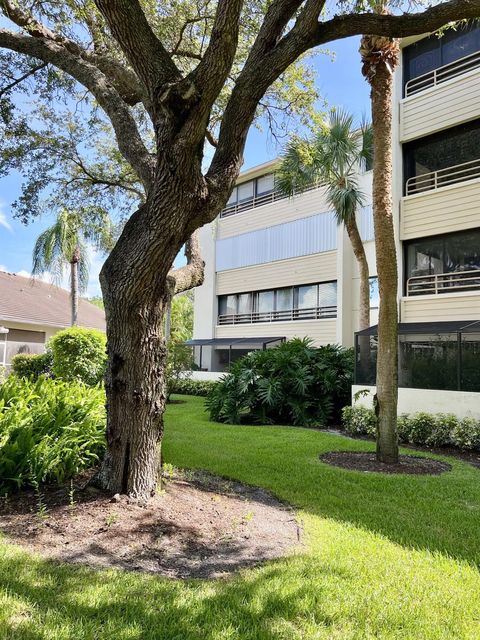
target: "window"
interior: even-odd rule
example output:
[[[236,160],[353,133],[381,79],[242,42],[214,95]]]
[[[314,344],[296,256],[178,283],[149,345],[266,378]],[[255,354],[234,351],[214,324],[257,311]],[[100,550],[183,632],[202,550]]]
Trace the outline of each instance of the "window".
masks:
[[[256,311],[260,313],[268,313],[274,310],[274,291],[264,291],[256,294]]]
[[[318,286],[316,285],[298,286],[297,293],[297,303],[296,307],[301,310],[302,309],[307,309],[314,308],[318,306]]]
[[[293,288],[285,288],[283,289],[277,289],[276,294],[275,311],[287,311],[293,309]]]
[[[404,145],[404,165],[405,181],[432,172],[447,169],[465,163],[480,159],[480,121],[473,122],[455,127]],[[478,164],[474,164],[477,168],[468,169],[460,174],[452,175],[446,171],[439,175],[436,186],[442,186],[442,183],[451,184],[452,180],[459,182],[474,178],[479,176]],[[413,180],[413,187],[423,190],[436,187],[433,178],[430,182],[423,180]]]
[[[408,81],[430,72],[442,66],[456,61],[480,50],[480,29],[478,20],[467,25],[462,25],[455,29],[448,29],[441,38],[435,35],[425,38],[403,49],[404,84]]]
[[[337,291],[337,282],[332,282],[281,288],[271,290],[219,296],[219,324],[282,321],[294,319],[304,320],[336,317]]]
[[[6,356],[5,363],[9,365],[13,357],[18,354],[39,354],[44,352],[45,336],[44,332],[14,329],[10,329],[8,334],[6,334]],[[2,360],[4,347],[3,338],[0,342],[0,348],[2,351]]]
[[[331,282],[329,283],[323,283],[319,285],[319,289],[318,306],[323,307],[336,306],[337,302],[337,282]]]
[[[256,179],[256,194],[259,196],[268,194],[274,191],[274,174],[269,174]]]
[[[374,276],[369,278],[370,303],[370,308],[377,308],[379,305],[379,292],[378,277]]]
[[[446,235],[411,241],[405,244],[405,253],[407,288],[407,295],[416,295],[432,293],[446,293],[456,290],[469,290],[480,289],[480,228]]]
[[[238,196],[238,202],[241,203],[252,199],[254,194],[254,181],[248,181],[237,186]]]

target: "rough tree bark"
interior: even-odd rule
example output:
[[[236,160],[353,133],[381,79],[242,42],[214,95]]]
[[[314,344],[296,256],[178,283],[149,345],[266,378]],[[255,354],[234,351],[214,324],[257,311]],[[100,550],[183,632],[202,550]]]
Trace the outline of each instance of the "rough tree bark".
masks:
[[[398,278],[393,213],[392,180],[392,113],[393,71],[398,63],[399,51],[398,42],[394,39],[371,36],[363,36],[360,49],[363,62],[363,72],[371,86],[371,100],[374,147],[373,170],[373,208],[377,271],[380,297],[379,311],[375,409],[377,414],[377,460],[386,463],[397,463],[399,454],[397,428],[398,370],[398,311],[397,306]]]
[[[211,109],[229,78],[237,50],[244,0],[217,0],[209,42],[195,69],[183,74],[150,25],[138,0],[94,0],[120,50],[115,56],[83,46],[39,22],[31,13],[31,2],[0,0],[0,10],[20,29],[16,33],[0,27],[0,47],[25,55],[55,66],[85,87],[110,119],[121,154],[143,182],[146,203],[131,216],[100,275],[106,310],[109,364],[106,376],[108,449],[97,480],[104,488],[146,499],[155,490],[165,401],[164,369],[166,353],[163,332],[164,313],[173,294],[198,285],[203,279],[203,268],[194,231],[215,218],[227,201],[241,167],[246,137],[261,98],[286,69],[308,49],[338,39],[370,32],[393,38],[424,33],[440,27],[452,20],[480,16],[480,0],[450,0],[419,13],[390,16],[367,13],[349,13],[324,19],[325,0],[271,0],[262,23],[229,95],[216,142],[209,131]],[[150,153],[142,139],[131,106],[141,103],[151,121],[156,152]],[[207,172],[202,173],[203,149],[207,139],[217,147]],[[179,270],[170,270],[176,255],[186,241],[188,265]],[[379,96],[374,105],[374,124],[389,111],[387,103]],[[383,295],[393,296],[385,287],[394,266],[381,263]],[[393,387],[379,389],[380,403],[393,402]],[[390,162],[387,149],[376,151],[375,163]],[[375,220],[387,237],[390,230],[391,219]],[[385,367],[396,374],[387,354],[380,354]],[[391,316],[381,315],[381,324],[390,326]],[[388,194],[376,196],[388,206]]]
[[[370,296],[369,273],[369,267],[363,243],[356,222],[353,221],[346,224],[346,228],[352,247],[355,256],[358,263],[360,278],[360,302],[359,309],[360,313],[359,322],[359,329],[362,330],[370,327]]]

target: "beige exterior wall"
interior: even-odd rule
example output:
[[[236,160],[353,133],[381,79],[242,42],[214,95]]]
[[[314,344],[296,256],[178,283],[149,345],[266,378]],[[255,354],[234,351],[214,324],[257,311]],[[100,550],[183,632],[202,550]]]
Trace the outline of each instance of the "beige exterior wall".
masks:
[[[252,291],[294,285],[305,284],[333,280],[337,278],[337,266],[336,251],[328,252],[284,260],[216,273],[216,294],[219,295]]]
[[[299,195],[295,197],[282,199],[265,205],[244,211],[228,217],[219,219],[217,225],[217,238],[220,239],[272,226],[316,214],[326,212],[330,209],[325,200],[323,189],[316,189]]]
[[[417,322],[467,320],[475,320],[480,318],[480,291],[473,293],[459,293],[417,296],[404,297],[401,301],[401,322]]]
[[[246,324],[238,325],[228,325],[216,326],[215,335],[218,338],[226,337],[230,338],[269,337],[283,336],[289,339],[295,337],[310,337],[316,346],[332,343],[336,343],[336,319],[321,319],[323,320],[300,321]]]
[[[480,178],[460,184],[448,186],[435,190],[402,198],[401,205],[401,240],[447,233],[480,226]]]
[[[480,69],[469,72],[412,96],[403,99],[400,104],[400,140],[403,142],[424,136],[467,121],[480,117]]]

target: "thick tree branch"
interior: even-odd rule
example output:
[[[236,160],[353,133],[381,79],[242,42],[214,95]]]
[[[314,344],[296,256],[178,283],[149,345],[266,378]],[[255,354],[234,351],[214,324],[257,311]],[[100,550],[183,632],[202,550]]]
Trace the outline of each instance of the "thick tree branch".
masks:
[[[0,0],[0,7],[5,15],[15,24],[29,33],[32,37],[50,40],[62,46],[70,52],[96,65],[112,82],[123,99],[132,106],[140,102],[149,103],[146,94],[134,72],[120,62],[104,54],[93,53],[84,49],[76,42],[62,35],[56,33],[38,21],[30,14],[22,10],[9,0]]]
[[[149,154],[141,138],[135,121],[127,105],[105,76],[96,66],[67,50],[61,45],[48,39],[16,34],[4,29],[0,29],[0,47],[31,56],[44,62],[53,64],[70,75],[89,90],[110,119],[114,129],[120,152],[131,165],[148,191],[152,181],[155,164],[154,158]]]
[[[471,19],[480,17],[480,0],[450,0],[427,9],[420,13],[407,13],[400,15],[385,15],[365,13],[337,16],[330,20],[317,23],[316,27],[311,39],[305,43],[306,49],[329,42],[333,39],[339,39],[357,35],[369,34],[397,38],[423,34],[434,31],[451,22],[462,19]]]
[[[97,6],[105,18],[113,35],[137,74],[146,88],[152,99],[159,88],[162,84],[178,82],[181,78],[181,74],[163,45],[153,31],[147,20],[138,0],[94,0]]]
[[[184,266],[173,270],[167,275],[171,286],[172,295],[189,290],[201,285],[204,280],[204,270],[205,264],[201,255],[198,229],[190,237],[185,246],[185,255],[188,263]]]

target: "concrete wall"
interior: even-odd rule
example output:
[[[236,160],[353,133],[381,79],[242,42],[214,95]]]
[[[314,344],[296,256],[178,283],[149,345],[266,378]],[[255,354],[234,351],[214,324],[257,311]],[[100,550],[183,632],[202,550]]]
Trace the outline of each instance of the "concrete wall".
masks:
[[[398,414],[407,413],[425,412],[432,413],[442,413],[455,414],[458,418],[471,417],[480,419],[480,393],[457,391],[452,391],[421,389],[399,388],[398,403]],[[369,389],[369,394],[356,400],[356,404],[363,406],[372,407],[373,397],[376,391],[376,387],[364,385],[352,385],[352,403],[356,392],[365,389]]]

